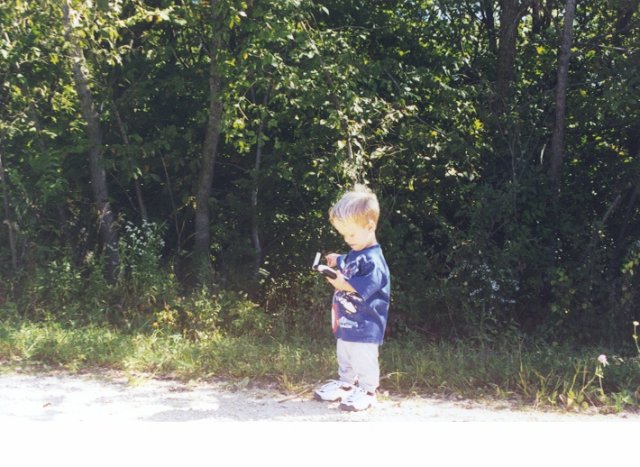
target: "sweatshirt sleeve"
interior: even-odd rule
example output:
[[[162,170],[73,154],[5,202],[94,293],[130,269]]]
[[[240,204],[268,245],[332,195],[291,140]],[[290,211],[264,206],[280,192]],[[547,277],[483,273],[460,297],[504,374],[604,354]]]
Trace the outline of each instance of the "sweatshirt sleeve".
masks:
[[[360,263],[357,273],[350,277],[347,281],[366,302],[370,297],[384,287],[384,276],[380,268],[376,266],[375,262],[369,259]]]

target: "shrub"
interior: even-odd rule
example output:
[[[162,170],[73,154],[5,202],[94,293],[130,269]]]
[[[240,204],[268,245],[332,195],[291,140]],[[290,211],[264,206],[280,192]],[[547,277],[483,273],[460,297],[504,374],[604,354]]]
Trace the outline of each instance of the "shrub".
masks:
[[[262,308],[248,298],[246,294],[238,292],[222,290],[212,291],[205,285],[185,296],[177,297],[170,303],[165,303],[163,307],[154,312],[153,321],[153,328],[170,333],[178,333],[194,340],[205,340],[213,338],[221,331],[233,335],[252,335],[270,332],[269,321]]]

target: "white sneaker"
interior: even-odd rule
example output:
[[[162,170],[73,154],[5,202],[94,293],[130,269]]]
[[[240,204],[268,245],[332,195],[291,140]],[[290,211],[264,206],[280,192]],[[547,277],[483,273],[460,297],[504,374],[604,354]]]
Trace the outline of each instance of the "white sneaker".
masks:
[[[340,409],[347,411],[362,411],[371,408],[377,401],[375,393],[368,392],[360,388],[356,387],[354,391],[352,391],[350,395],[341,401]]]
[[[327,401],[331,402],[345,399],[355,391],[356,386],[343,381],[331,380],[314,391],[314,397],[316,400]]]

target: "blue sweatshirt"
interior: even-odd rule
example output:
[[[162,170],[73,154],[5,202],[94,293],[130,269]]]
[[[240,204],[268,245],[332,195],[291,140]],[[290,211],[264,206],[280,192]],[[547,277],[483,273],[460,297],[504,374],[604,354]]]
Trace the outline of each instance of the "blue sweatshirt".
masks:
[[[336,291],[333,296],[332,311],[332,327],[335,337],[345,341],[382,344],[387,321],[390,298],[390,275],[388,267],[379,244],[377,244],[359,251],[352,250],[348,253],[339,257],[337,263],[338,268],[348,282],[357,293],[342,291]]]

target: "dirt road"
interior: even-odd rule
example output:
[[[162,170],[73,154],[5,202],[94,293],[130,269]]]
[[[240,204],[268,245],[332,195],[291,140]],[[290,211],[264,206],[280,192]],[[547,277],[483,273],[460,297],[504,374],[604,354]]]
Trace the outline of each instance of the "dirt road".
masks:
[[[186,383],[140,377],[132,378],[123,374],[87,375],[82,376],[61,374],[37,375],[11,372],[0,374],[0,422],[4,424],[14,421],[74,422],[78,421],[117,422],[123,421],[180,422],[270,421],[281,422],[346,422],[355,421],[388,422],[515,422],[526,421],[559,422],[639,422],[640,414],[608,414],[588,413],[572,414],[516,408],[504,403],[483,404],[467,401],[452,402],[430,398],[412,397],[381,396],[376,407],[365,412],[351,413],[340,411],[337,403],[323,403],[313,400],[310,392],[299,394],[284,394],[274,389],[255,387],[247,380],[234,383],[219,382],[203,383]]]
[[[312,466],[334,463],[382,465],[414,464],[419,460],[438,465],[471,465],[485,462],[495,467],[504,466],[537,467],[544,464],[573,465],[630,465],[638,458],[635,450],[640,414],[567,414],[530,410],[519,410],[504,403],[481,404],[468,401],[453,402],[430,398],[382,396],[374,409],[358,413],[341,412],[337,403],[328,404],[313,400],[310,393],[284,394],[273,388],[255,387],[249,381],[187,383],[121,374],[70,375],[66,374],[28,374],[0,369],[0,449],[3,466],[53,465],[107,467],[116,465],[175,466],[245,465]]]

